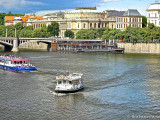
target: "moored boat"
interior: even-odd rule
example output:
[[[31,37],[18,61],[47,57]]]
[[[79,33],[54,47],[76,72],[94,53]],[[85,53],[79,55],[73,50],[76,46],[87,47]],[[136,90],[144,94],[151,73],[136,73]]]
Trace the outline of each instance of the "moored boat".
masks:
[[[12,55],[1,55],[0,58],[0,69],[6,70],[6,71],[21,72],[33,72],[37,71],[36,67],[31,64],[30,64],[28,59],[23,59],[19,57],[16,57]]]
[[[60,93],[71,93],[76,92],[83,89],[84,87],[82,77],[83,74],[79,73],[74,73],[70,74],[68,71],[66,74],[62,75],[56,77],[57,84],[55,90],[55,92]]]

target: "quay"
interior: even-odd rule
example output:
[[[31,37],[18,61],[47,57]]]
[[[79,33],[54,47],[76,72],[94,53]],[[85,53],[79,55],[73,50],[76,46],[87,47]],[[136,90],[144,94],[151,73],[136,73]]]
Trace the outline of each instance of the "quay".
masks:
[[[0,44],[4,46],[5,50],[5,51],[9,51],[18,52],[19,50],[19,48],[33,49],[37,49],[37,43],[39,45],[41,43],[46,44],[46,50],[57,51],[64,51],[81,52],[112,52],[117,53],[115,52],[122,53],[124,52],[124,49],[122,48],[118,48],[116,43],[113,43],[107,44],[106,40],[94,40],[76,39],[69,39],[45,38],[14,38],[0,37]],[[36,44],[29,44],[31,43],[36,43]]]

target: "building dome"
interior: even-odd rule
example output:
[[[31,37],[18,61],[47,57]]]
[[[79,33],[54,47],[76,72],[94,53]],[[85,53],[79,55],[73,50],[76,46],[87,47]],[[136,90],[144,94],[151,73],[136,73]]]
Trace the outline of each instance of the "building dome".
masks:
[[[148,11],[156,10],[160,10],[160,3],[154,3],[152,4],[151,4],[147,10]]]

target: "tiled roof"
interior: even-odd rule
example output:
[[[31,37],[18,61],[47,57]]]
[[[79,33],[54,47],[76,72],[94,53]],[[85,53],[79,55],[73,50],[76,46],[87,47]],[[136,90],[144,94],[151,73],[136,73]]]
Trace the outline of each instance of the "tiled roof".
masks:
[[[21,18],[23,23],[26,23],[29,17],[31,18],[32,17],[36,18],[38,20],[43,19],[42,15],[41,17],[35,16],[31,16],[27,15],[29,16],[20,16],[20,18]],[[5,16],[5,22],[8,22],[13,23],[14,22],[14,18],[19,17],[17,16]]]
[[[126,11],[115,11],[111,13],[108,14],[109,17],[118,16],[143,16],[137,11],[139,10],[133,9],[129,9]]]
[[[143,16],[137,11],[139,10],[134,9],[130,9],[126,11],[123,15],[124,16]]]
[[[115,11],[111,13],[110,12],[109,16],[124,16],[122,15],[126,12],[124,11]]]
[[[5,22],[13,22],[14,20],[14,16],[5,16]]]

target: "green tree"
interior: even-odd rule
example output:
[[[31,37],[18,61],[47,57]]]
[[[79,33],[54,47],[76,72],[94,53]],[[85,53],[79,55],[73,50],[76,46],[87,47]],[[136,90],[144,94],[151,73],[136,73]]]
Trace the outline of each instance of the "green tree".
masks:
[[[148,28],[150,29],[154,29],[155,27],[154,23],[148,23]]]
[[[73,39],[74,37],[74,32],[73,32],[70,30],[66,30],[65,33],[65,37],[68,37]]]
[[[15,37],[15,27],[13,26],[8,26],[6,27],[7,29],[7,36],[10,37]]]
[[[5,37],[5,32],[6,34],[5,30],[6,32],[6,27],[4,25],[0,25],[0,37]]]
[[[88,34],[88,30],[79,30],[76,34],[76,39],[89,39]]]
[[[110,41],[109,40],[109,33],[111,30],[108,26],[103,33],[102,38],[104,40]]]
[[[144,16],[142,16],[142,25],[143,29],[145,27],[147,27],[147,18]]]
[[[17,30],[22,30],[23,28],[23,24],[20,22],[16,24],[15,27]]]
[[[42,38],[46,38],[50,37],[50,32],[47,31],[47,27],[44,26],[44,27],[36,29],[35,29],[33,33],[33,37]]]
[[[33,36],[33,26],[26,26],[20,31],[19,36],[19,37],[23,37],[32,38]]]
[[[117,40],[118,38],[118,40],[122,39],[123,35],[121,30],[117,29],[114,29],[112,30],[108,33],[109,39],[114,40],[114,39]]]
[[[102,36],[104,32],[106,29],[107,28],[100,28],[96,30],[96,37],[98,38],[102,38]]]
[[[86,33],[88,39],[93,39],[97,38],[97,30],[96,30],[93,28],[92,28],[88,31],[87,35]]]
[[[4,18],[6,15],[6,13],[0,13],[0,25],[4,25]]]
[[[10,12],[12,11],[9,11],[7,15],[8,16],[13,16],[15,15]]]
[[[52,22],[50,26],[49,24],[47,31],[48,29],[48,33],[49,31],[52,36],[57,36],[58,37],[60,29],[59,31],[59,24],[57,22],[53,22],[53,24]]]

